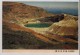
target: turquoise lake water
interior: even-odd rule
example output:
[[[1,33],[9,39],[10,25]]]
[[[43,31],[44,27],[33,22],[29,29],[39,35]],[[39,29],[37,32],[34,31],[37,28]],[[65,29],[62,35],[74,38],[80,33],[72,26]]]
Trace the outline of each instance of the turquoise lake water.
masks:
[[[48,27],[52,25],[51,23],[34,23],[25,25],[27,27],[32,27],[39,28]]]

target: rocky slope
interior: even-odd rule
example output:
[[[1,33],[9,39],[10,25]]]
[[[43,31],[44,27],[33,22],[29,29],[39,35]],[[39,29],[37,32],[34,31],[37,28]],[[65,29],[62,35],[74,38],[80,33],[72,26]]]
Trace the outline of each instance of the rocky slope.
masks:
[[[46,36],[40,34],[35,32],[34,31],[24,27],[18,25],[14,23],[3,22],[6,24],[3,24],[3,38],[2,36],[3,41],[2,39],[3,43],[2,42],[3,46],[3,49],[77,49],[77,44],[76,43],[70,44],[69,44],[63,43],[65,44],[58,42],[60,41],[56,41],[55,39],[46,37]],[[59,37],[57,36],[52,36],[55,37]],[[59,38],[56,39],[60,40]],[[51,37],[50,35],[49,37]]]
[[[71,38],[77,40],[78,40],[78,21],[77,23],[78,19],[77,21],[78,18],[75,16],[70,15],[66,14],[64,15],[66,15],[63,20],[60,21],[52,24],[49,28],[48,32],[52,33],[53,34],[61,36],[65,38]]]
[[[34,18],[34,19],[37,18],[49,16],[52,16],[54,14],[46,13],[48,12],[43,9],[38,7],[27,5],[22,3],[14,2],[3,2],[3,18],[8,21],[10,20],[10,21],[14,22],[18,22],[19,21],[24,22],[21,20],[24,20]]]
[[[8,22],[4,22],[5,24],[3,24],[3,36],[2,39],[3,39],[3,49],[39,49],[39,48],[49,48],[49,46],[53,46],[50,44],[49,43],[53,43],[49,41],[50,41],[41,35],[35,32],[34,31],[24,27],[22,27],[14,23],[8,23]],[[49,43],[48,42],[49,42]],[[47,46],[46,45],[47,45]],[[52,47],[51,47],[52,48]]]

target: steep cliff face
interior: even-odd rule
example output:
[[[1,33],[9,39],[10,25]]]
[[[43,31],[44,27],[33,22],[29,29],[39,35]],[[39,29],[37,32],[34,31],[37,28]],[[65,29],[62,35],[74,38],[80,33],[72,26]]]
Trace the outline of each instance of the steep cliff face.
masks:
[[[64,14],[55,14],[57,15],[46,17],[38,19],[39,21],[44,22],[59,22],[59,21],[64,19]]]

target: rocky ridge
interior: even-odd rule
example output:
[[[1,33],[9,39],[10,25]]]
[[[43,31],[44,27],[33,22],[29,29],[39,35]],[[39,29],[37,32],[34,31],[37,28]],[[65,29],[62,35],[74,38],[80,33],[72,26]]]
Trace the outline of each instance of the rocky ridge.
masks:
[[[74,16],[70,15],[68,15],[66,14],[65,18],[62,20],[58,22],[52,24],[49,28],[48,32],[49,32],[56,35],[62,36],[68,38],[73,38],[78,40],[78,24],[77,20],[78,18]]]

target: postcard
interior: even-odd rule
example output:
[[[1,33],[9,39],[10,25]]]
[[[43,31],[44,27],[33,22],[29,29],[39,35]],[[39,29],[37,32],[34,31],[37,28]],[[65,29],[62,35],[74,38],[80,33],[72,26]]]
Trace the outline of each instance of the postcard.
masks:
[[[3,1],[2,4],[2,52],[21,52],[34,53],[38,52],[43,53],[41,52],[50,53],[48,52],[54,53],[63,52],[61,53],[66,52],[66,53],[69,52],[73,52],[71,53],[77,52],[77,54],[79,50],[78,45],[78,38],[79,40],[78,35],[78,2],[51,2],[41,1],[43,2],[37,1],[38,2],[34,1]]]

